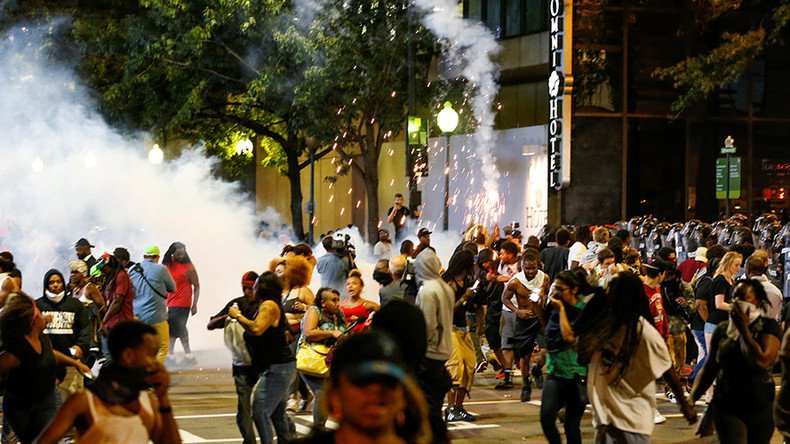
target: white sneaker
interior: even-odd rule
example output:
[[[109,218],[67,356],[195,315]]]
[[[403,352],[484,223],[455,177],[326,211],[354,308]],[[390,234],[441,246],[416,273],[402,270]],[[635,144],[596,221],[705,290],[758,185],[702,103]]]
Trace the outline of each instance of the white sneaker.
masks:
[[[662,424],[666,422],[668,420],[657,410],[655,410],[654,417],[654,424]]]
[[[673,404],[677,404],[677,401],[675,396],[673,392],[669,391],[671,392],[666,392],[665,395],[668,401]]]

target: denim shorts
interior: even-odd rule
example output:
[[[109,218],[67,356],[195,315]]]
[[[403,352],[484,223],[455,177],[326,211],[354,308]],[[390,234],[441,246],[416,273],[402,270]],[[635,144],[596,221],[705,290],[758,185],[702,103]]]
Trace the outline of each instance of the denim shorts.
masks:
[[[717,324],[709,323],[710,322],[705,322],[704,327],[704,334],[713,334],[717,326]]]

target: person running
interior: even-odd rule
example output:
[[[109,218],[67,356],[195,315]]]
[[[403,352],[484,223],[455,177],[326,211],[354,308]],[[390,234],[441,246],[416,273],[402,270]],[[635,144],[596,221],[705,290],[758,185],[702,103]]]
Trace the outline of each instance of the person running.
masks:
[[[54,417],[60,400],[56,383],[57,368],[58,364],[73,366],[81,373],[90,373],[90,368],[78,361],[54,349],[49,338],[44,332],[47,322],[33,300],[21,291],[10,295],[0,315],[0,336],[4,349],[0,354],[0,374],[6,375],[2,408],[4,417],[22,444],[30,444]]]
[[[197,362],[191,351],[187,324],[190,314],[193,316],[197,314],[197,308],[200,291],[200,285],[197,271],[189,256],[183,243],[175,242],[167,249],[162,262],[167,268],[176,283],[176,291],[167,294],[168,321],[169,331],[169,353],[172,358],[174,354],[176,339],[180,339],[181,344],[185,354],[184,358],[181,362],[182,365],[195,365]],[[174,357],[172,363],[175,363]]]
[[[252,401],[253,419],[261,442],[272,443],[277,436],[278,442],[288,442],[291,434],[288,418],[286,414],[286,404],[289,388],[296,375],[295,355],[288,345],[286,333],[288,325],[281,302],[282,284],[273,272],[265,272],[258,279],[253,289],[258,307],[254,318],[247,318],[239,308],[231,307],[228,312],[230,317],[237,320],[245,330],[244,339],[250,354],[252,364],[258,376]]]
[[[609,285],[602,309],[598,313],[594,322],[579,333],[578,347],[579,363],[584,364],[589,362],[588,377],[588,398],[592,407],[595,442],[648,442],[654,427],[654,415],[656,404],[656,391],[655,380],[662,377],[669,382],[676,394],[681,393],[678,400],[684,417],[691,423],[696,422],[696,413],[682,395],[678,379],[671,369],[672,362],[664,340],[652,324],[650,310],[641,279],[631,272],[623,272],[615,276]]]
[[[248,271],[241,277],[241,284],[243,295],[232,300],[218,313],[211,318],[207,327],[209,331],[224,328],[224,338],[225,344],[230,350],[232,354],[232,374],[237,396],[237,407],[236,422],[243,439],[243,444],[255,444],[256,439],[252,417],[252,393],[254,386],[258,379],[257,374],[252,366],[250,355],[243,338],[244,329],[238,322],[228,316],[231,307],[237,307],[245,318],[251,319],[255,317],[258,307],[253,290],[258,274],[253,271]]]
[[[157,360],[159,347],[155,329],[151,326],[138,321],[125,321],[118,324],[110,333],[108,340],[111,358],[111,362],[102,367],[96,380],[85,390],[70,396],[57,412],[53,420],[41,434],[36,442],[40,444],[56,444],[74,427],[78,430],[78,442],[93,443],[117,443],[144,444],[151,441],[157,444],[168,444],[181,442],[168,394],[170,379],[168,372]]]
[[[504,325],[502,335],[504,341],[509,338],[509,344],[512,348],[507,351],[503,345],[503,354],[506,360],[504,364],[506,371],[505,380],[495,388],[502,389],[507,387],[499,387],[510,381],[512,387],[507,371],[513,364],[513,359],[521,361],[523,385],[520,398],[521,402],[528,402],[531,398],[531,384],[529,367],[532,354],[538,334],[542,327],[541,317],[544,316],[543,308],[545,305],[550,283],[549,277],[538,268],[538,257],[532,252],[525,252],[522,259],[522,271],[509,281],[503,293],[502,299],[503,305],[511,310],[515,318],[512,326]]]
[[[513,348],[513,337],[517,315],[512,311],[515,304],[513,292],[507,295],[510,305],[505,304],[505,286],[518,272],[518,256],[519,250],[517,244],[512,241],[506,241],[501,243],[499,250],[500,261],[495,273],[488,273],[487,278],[503,285],[502,290],[499,294],[502,305],[501,317],[498,325],[501,343],[492,345],[492,348],[499,348],[502,359],[500,362],[503,368],[504,379],[494,387],[499,390],[508,390],[514,387],[511,378],[514,355]]]
[[[586,383],[587,367],[578,363],[577,354],[573,347],[576,341],[572,326],[586,305],[586,301],[580,297],[593,292],[584,278],[571,271],[559,272],[554,281],[545,331],[548,348],[548,354],[546,363],[547,377],[543,385],[540,414],[541,427],[547,440],[552,444],[560,444],[561,440],[556,424],[558,414],[561,408],[566,408],[563,422],[567,444],[578,444],[582,442],[580,428],[580,424],[587,402],[587,390]]]
[[[79,301],[73,298],[68,294],[63,275],[58,270],[52,269],[44,275],[44,289],[42,297],[36,300],[36,304],[43,317],[50,320],[44,332],[50,339],[53,349],[58,351],[77,360],[81,360],[88,351],[90,346],[91,332],[91,325],[88,318],[88,311]],[[57,374],[61,394],[64,399],[82,388],[83,376],[77,372],[75,368],[59,364]]]
[[[132,265],[127,269],[135,289],[135,298],[133,304],[135,316],[141,321],[152,326],[156,329],[160,347],[157,359],[164,364],[169,350],[169,326],[167,316],[167,293],[176,291],[176,284],[166,267],[158,263],[160,251],[158,246],[152,245],[145,248],[142,262]]]
[[[361,293],[364,286],[361,273],[358,269],[354,269],[349,273],[349,277],[346,281],[346,287],[349,298],[342,302],[341,307],[346,319],[350,323],[357,323],[353,328],[354,332],[362,331],[365,327],[365,323],[372,313],[378,311],[380,307],[377,303],[367,300],[361,297]]]

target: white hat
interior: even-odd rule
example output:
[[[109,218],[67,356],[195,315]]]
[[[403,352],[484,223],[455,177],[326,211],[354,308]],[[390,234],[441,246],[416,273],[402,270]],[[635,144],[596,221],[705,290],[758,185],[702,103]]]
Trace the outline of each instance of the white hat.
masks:
[[[699,261],[705,262],[709,262],[708,261],[706,257],[707,252],[707,248],[703,247],[699,247],[695,252],[695,259]]]

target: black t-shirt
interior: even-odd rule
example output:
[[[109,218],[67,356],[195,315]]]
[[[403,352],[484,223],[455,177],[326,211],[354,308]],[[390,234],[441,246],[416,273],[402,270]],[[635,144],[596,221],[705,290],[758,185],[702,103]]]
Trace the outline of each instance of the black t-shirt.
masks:
[[[559,247],[549,247],[540,252],[540,260],[544,265],[544,271],[552,281],[560,271],[567,270],[569,250],[566,248],[557,246]]]
[[[750,365],[740,346],[740,340],[732,341],[726,334],[727,327],[730,322],[721,322],[712,335],[710,356],[715,356],[719,372],[714,396],[718,407],[732,413],[760,411],[772,405],[775,394],[775,387],[770,371]],[[775,320],[766,317],[762,317],[750,324],[749,328],[756,340],[760,342],[763,335],[772,335],[781,341],[781,333],[779,325]]]
[[[715,307],[715,302],[711,300],[712,279],[706,275],[699,278],[695,284],[695,299],[699,301],[706,301],[709,314]],[[704,324],[705,322],[697,312],[695,312],[691,319],[691,329],[701,331],[704,329]]]
[[[729,293],[732,286],[723,275],[718,275],[712,279],[710,297],[708,304],[709,308],[709,316],[707,322],[715,324],[718,324],[729,319],[729,313],[724,310],[715,309],[715,295],[724,294],[724,301],[729,303],[731,298]]]
[[[230,307],[234,304],[238,304],[238,307],[242,314],[248,319],[252,319],[256,316],[259,304],[255,299],[251,302],[247,301],[246,297],[242,296],[229,301],[226,305],[219,313],[215,314],[212,318],[227,315]]]
[[[410,215],[410,210],[403,205],[395,214],[392,222],[395,228],[396,236],[402,229],[405,226],[407,217]],[[387,212],[388,217],[393,211],[394,207],[390,207]]]
[[[21,364],[9,371],[6,383],[5,397],[18,403],[31,404],[43,400],[51,393],[55,386],[57,365],[51,342],[48,336],[42,333],[38,336],[41,343],[41,353],[37,353],[29,342],[22,336],[6,344],[6,351],[14,355]]]
[[[259,336],[253,335],[248,332],[244,332],[244,339],[250,354],[252,364],[256,371],[260,373],[268,369],[271,365],[285,363],[295,361],[295,356],[288,344],[286,334],[286,330],[289,326],[284,311],[280,304],[280,319],[277,327],[270,326]],[[254,316],[248,319],[254,319]]]

